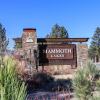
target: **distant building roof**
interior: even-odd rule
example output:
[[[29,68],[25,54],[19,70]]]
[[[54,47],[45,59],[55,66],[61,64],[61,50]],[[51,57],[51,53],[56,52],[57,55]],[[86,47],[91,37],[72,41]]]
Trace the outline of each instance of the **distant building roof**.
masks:
[[[22,42],[22,38],[18,37],[19,38],[14,38],[12,39],[16,42]]]

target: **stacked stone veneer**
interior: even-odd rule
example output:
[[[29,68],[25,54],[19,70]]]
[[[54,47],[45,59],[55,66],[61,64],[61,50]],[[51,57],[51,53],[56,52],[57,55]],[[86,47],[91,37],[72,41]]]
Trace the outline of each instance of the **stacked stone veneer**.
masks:
[[[39,72],[43,71],[50,74],[54,75],[58,75],[71,74],[76,70],[74,69],[72,69],[70,65],[50,65],[48,66],[39,66],[38,70]]]
[[[35,58],[34,51],[37,50],[37,40],[36,33],[36,29],[31,29],[25,28],[27,29],[23,29],[22,40],[22,50],[23,48],[24,56],[25,60],[27,60],[26,63],[27,61],[27,66],[31,66],[34,67],[36,65],[35,60]]]
[[[88,58],[88,48],[87,44],[85,44],[79,43],[81,44],[77,44],[77,66],[78,68],[83,67],[87,64]]]
[[[22,61],[25,60],[26,64],[26,68],[30,68],[30,66],[33,67],[36,65],[35,56],[34,51],[38,50],[37,49],[37,42],[36,29],[32,28],[25,28],[24,30],[23,28],[22,38],[21,36],[22,42],[22,48],[17,49],[16,53],[19,54]]]
[[[23,29],[22,40],[22,46],[23,50],[36,49],[37,49],[37,42],[36,29]],[[33,40],[29,42],[28,39],[29,39]]]

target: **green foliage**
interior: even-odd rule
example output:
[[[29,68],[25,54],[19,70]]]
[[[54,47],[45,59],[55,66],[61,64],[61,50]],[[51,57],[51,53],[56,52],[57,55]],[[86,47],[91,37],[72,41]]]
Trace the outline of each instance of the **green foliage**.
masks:
[[[84,67],[84,68],[86,76],[88,79],[89,80],[92,82],[93,80],[94,82],[94,80],[97,74],[98,76],[99,72],[95,65],[90,61],[89,60],[86,67]]]
[[[98,73],[98,70],[97,70],[95,65],[93,64],[91,63],[93,62],[88,62],[87,66],[85,66],[77,71],[75,77],[73,81],[73,86],[77,97],[81,100],[89,100],[90,97],[92,97],[92,93],[93,93],[95,87],[94,86],[95,82],[94,84],[95,80],[94,82],[95,78],[95,77]]]
[[[96,81],[96,85],[98,90],[100,91],[100,79]]]
[[[49,38],[68,38],[68,33],[65,27],[64,26],[60,26],[57,24],[55,24],[52,28],[52,30],[50,34],[50,36],[48,33],[46,37]]]
[[[75,91],[77,97],[81,100],[83,99],[84,100],[88,100],[88,99],[91,95],[91,90],[92,92],[91,87],[91,82],[90,81],[86,79],[86,74],[85,76],[84,70],[79,70],[76,74],[75,78],[74,79],[73,84]]]
[[[16,46],[15,46],[18,50],[18,48],[22,48],[22,43],[16,43]]]
[[[8,41],[6,39],[6,32],[5,27],[4,29],[0,23],[0,55],[4,53],[8,44]]]
[[[94,97],[89,100],[100,100],[100,97]]]
[[[90,46],[88,51],[89,57],[90,58],[92,59],[95,58],[95,52],[94,48]]]
[[[90,58],[96,57],[99,58],[100,56],[100,27],[97,27],[97,28],[92,38],[92,40],[89,50],[89,54]]]
[[[26,88],[25,83],[20,81],[17,76],[15,68],[15,62],[10,58],[6,59],[3,60],[3,65],[0,65],[0,100],[25,100],[26,94]]]

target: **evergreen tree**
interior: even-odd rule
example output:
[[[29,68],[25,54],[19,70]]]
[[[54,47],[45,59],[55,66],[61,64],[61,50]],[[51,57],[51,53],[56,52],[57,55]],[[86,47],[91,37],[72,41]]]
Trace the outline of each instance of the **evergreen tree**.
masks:
[[[68,33],[64,26],[61,27],[61,32],[60,37],[65,38],[65,37],[68,38]]]
[[[64,26],[60,26],[57,24],[55,24],[52,28],[50,35],[49,34],[45,37],[49,38],[47,37],[52,38],[68,38],[68,33],[65,27]]]
[[[95,62],[96,60],[98,62],[100,58],[100,27],[97,27],[97,28],[92,38],[92,40],[89,50],[89,54],[90,58],[95,58]]]
[[[6,49],[8,42],[6,39],[6,32],[5,28],[2,27],[2,24],[0,24],[0,55],[4,53]]]

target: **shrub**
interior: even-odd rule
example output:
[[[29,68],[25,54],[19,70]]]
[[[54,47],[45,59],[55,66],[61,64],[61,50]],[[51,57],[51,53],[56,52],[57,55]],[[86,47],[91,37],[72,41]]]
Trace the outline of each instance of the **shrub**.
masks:
[[[26,94],[26,88],[25,83],[20,81],[17,77],[16,70],[15,69],[15,65],[16,67],[14,60],[13,62],[12,58],[7,58],[9,59],[4,59],[4,60],[2,64],[1,66],[0,64],[0,100],[25,100]]]
[[[55,81],[48,84],[48,88],[47,89],[51,91],[55,91],[53,92],[58,91],[71,91],[72,89],[72,81],[69,79],[64,80],[66,79],[58,79],[56,80]]]
[[[54,81],[54,78],[50,75],[46,73],[40,72],[36,72],[38,73],[34,73],[32,80],[33,80],[37,88],[41,88],[44,87],[45,89],[45,85],[47,85],[49,83]]]
[[[79,98],[80,98],[80,100],[84,99],[82,100],[88,100],[88,99],[91,95],[91,90],[92,92],[91,87],[91,82],[90,81],[86,79],[86,75],[85,75],[83,70],[78,70],[78,72],[77,72],[73,81],[73,84],[76,96]]]
[[[96,81],[96,85],[98,90],[100,91],[100,79]]]
[[[89,61],[87,64],[87,66],[85,66],[77,71],[73,81],[73,86],[77,97],[81,99],[79,100],[89,100],[90,96],[91,98],[93,94],[92,94],[95,88],[95,83],[94,79],[95,81],[95,77],[98,73],[98,70],[97,70],[95,65],[91,62]]]

